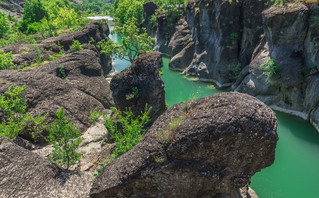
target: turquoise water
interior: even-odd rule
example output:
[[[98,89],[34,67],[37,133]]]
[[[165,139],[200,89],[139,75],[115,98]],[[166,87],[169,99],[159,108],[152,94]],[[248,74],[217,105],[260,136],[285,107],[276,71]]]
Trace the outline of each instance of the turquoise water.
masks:
[[[276,150],[276,160],[272,166],[264,169],[260,172],[256,173],[252,178],[251,186],[256,192],[259,198],[319,198],[319,133],[307,122],[296,117],[276,112],[278,120],[278,131],[279,139]],[[199,82],[195,82],[177,72],[172,71],[168,69],[169,58],[163,58],[164,67],[162,69],[163,73],[162,78],[165,84],[166,100],[170,107],[174,104],[203,97],[228,90],[216,90],[210,83]],[[114,66],[118,72],[130,65],[128,61],[121,61],[116,58]]]

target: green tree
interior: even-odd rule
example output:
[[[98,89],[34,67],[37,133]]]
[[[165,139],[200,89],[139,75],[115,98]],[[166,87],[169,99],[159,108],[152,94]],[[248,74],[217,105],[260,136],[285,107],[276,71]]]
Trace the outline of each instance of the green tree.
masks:
[[[9,25],[5,14],[4,13],[0,11],[0,37],[1,39],[4,35],[9,29]]]
[[[39,22],[44,18],[49,18],[48,12],[47,11],[40,0],[27,0],[24,6],[23,19],[21,23],[19,25],[19,30],[23,32],[25,32],[27,29],[29,24],[31,24],[35,22]]]
[[[62,107],[61,109],[56,112],[56,117],[55,121],[51,125],[51,126],[48,130],[50,135],[45,139],[51,143],[54,149],[52,153],[48,158],[50,160],[59,165],[64,166],[69,170],[70,165],[74,165],[81,162],[80,161],[84,154],[76,152],[80,144],[84,138],[78,137],[81,133],[80,131],[75,129],[76,125],[70,124],[70,120],[65,118],[65,113]]]
[[[143,22],[144,18],[143,17],[143,1],[129,0],[121,0],[123,1],[119,1],[117,5],[117,9],[115,11],[115,18],[116,22],[120,24],[124,24],[128,22],[129,19],[135,18],[137,23],[139,24]]]
[[[154,39],[147,35],[147,33],[143,33],[139,34],[139,29],[137,26],[135,17],[127,21],[127,23],[122,26],[116,26],[112,33],[116,33],[121,36],[122,44],[116,44],[111,40],[99,42],[99,44],[102,53],[108,54],[112,55],[113,54],[118,58],[130,61],[131,63],[140,55],[152,51],[154,43]]]

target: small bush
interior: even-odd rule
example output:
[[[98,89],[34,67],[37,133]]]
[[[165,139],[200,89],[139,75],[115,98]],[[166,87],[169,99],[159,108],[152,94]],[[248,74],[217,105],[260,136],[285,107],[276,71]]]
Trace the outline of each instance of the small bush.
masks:
[[[74,51],[78,51],[83,50],[83,45],[81,45],[81,44],[78,40],[74,40],[72,45],[70,47],[71,50]]]
[[[91,123],[95,123],[102,115],[101,111],[100,111],[95,108],[94,109],[90,111],[90,121]]]
[[[15,69],[14,66],[13,61],[13,57],[12,52],[5,53],[2,51],[0,51],[0,70],[6,70],[4,69],[11,70]]]
[[[115,143],[115,149],[112,155],[113,158],[117,158],[131,149],[141,140],[145,131],[144,127],[150,120],[149,114],[151,109],[146,106],[144,112],[139,116],[135,116],[132,112],[130,108],[122,112],[115,108],[111,108],[113,114],[110,118],[105,121],[105,125],[108,130],[109,136]],[[121,126],[121,130],[119,129],[119,125]]]
[[[267,76],[267,77],[266,81],[270,81],[270,79],[273,75],[278,74],[279,74],[279,68],[278,66],[273,59],[269,58],[267,58],[264,63],[265,64],[260,65],[260,68],[264,70],[266,70],[262,73]]]
[[[65,113],[62,107],[61,109],[56,112],[56,120],[52,123],[50,128],[48,128],[49,134],[46,140],[51,143],[54,149],[52,153],[48,158],[48,159],[57,164],[62,166],[66,166],[67,169],[69,169],[70,165],[74,165],[80,163],[80,159],[83,158],[83,154],[76,152],[80,144],[83,140],[83,137],[78,137],[81,133],[80,131],[75,129],[76,125],[70,124],[70,120],[65,118]]]
[[[46,117],[47,116],[38,116],[34,118],[30,115],[26,113],[26,105],[27,101],[23,99],[22,94],[26,91],[24,86],[20,87],[18,86],[14,88],[12,84],[4,94],[0,95],[0,122],[1,120],[0,129],[0,136],[6,136],[13,140],[21,133],[25,130],[31,131],[34,139],[43,131],[44,127],[42,124]]]
[[[107,158],[108,159],[104,160],[110,163],[113,159],[117,158],[131,149],[135,147],[135,146],[142,138],[145,131],[144,127],[150,120],[149,114],[151,110],[151,106],[149,109],[146,104],[145,111],[139,116],[135,116],[132,112],[130,108],[122,112],[116,109],[115,107],[111,108],[113,112],[112,116],[106,120],[104,124],[108,131],[110,139],[115,142],[115,148],[111,159]],[[97,177],[102,170],[105,166],[105,164],[100,164],[98,171],[94,176]],[[91,182],[94,183],[94,180]]]

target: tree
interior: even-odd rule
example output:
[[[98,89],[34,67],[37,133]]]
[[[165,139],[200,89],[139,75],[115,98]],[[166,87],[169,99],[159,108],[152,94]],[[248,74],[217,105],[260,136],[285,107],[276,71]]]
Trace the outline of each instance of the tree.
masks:
[[[65,113],[62,107],[61,109],[56,112],[56,117],[55,121],[51,124],[51,128],[48,129],[49,135],[46,140],[52,144],[54,149],[52,154],[47,158],[57,164],[62,166],[66,165],[66,168],[69,169],[70,165],[75,165],[76,163],[80,163],[80,159],[84,156],[82,155],[84,154],[76,152],[76,151],[83,139],[82,137],[78,137],[81,132],[75,129],[76,125],[70,124],[70,120],[65,118]]]
[[[122,26],[116,26],[112,33],[116,33],[121,36],[122,44],[116,44],[111,40],[99,42],[100,48],[101,48],[101,52],[110,55],[115,54],[116,57],[132,62],[141,54],[149,52],[153,50],[154,39],[149,36],[145,33],[139,34],[140,29],[137,26],[135,17],[127,21],[127,23]]]
[[[7,22],[6,15],[2,12],[0,10],[0,37],[1,39],[4,35],[9,29],[8,20]]]
[[[49,16],[47,11],[44,7],[40,0],[27,0],[24,6],[23,19],[21,23],[19,25],[19,30],[23,32],[25,32],[27,29],[28,25],[33,23],[36,22],[40,22],[43,18],[47,18],[48,20]]]
[[[135,18],[137,23],[139,24],[143,22],[144,18],[143,17],[143,3],[142,1],[130,0],[123,0],[118,3],[118,7],[116,8],[115,15],[116,22],[120,24],[126,24],[130,19]]]

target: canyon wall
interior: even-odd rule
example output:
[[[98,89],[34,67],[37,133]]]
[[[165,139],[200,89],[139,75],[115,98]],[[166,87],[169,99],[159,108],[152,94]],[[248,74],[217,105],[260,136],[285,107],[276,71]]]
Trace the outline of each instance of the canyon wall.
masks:
[[[170,69],[180,71],[187,75],[196,76],[199,80],[214,82],[219,87],[232,87],[234,91],[243,92],[255,96],[276,110],[296,115],[310,121],[319,131],[319,92],[318,88],[319,78],[319,3],[301,3],[297,2],[274,6],[270,0],[249,1],[205,0],[200,0],[188,4],[181,19],[175,27],[175,34],[165,43],[161,37],[157,38],[158,45],[156,49],[162,50],[172,57],[169,65]],[[158,33],[161,29],[160,23]]]

